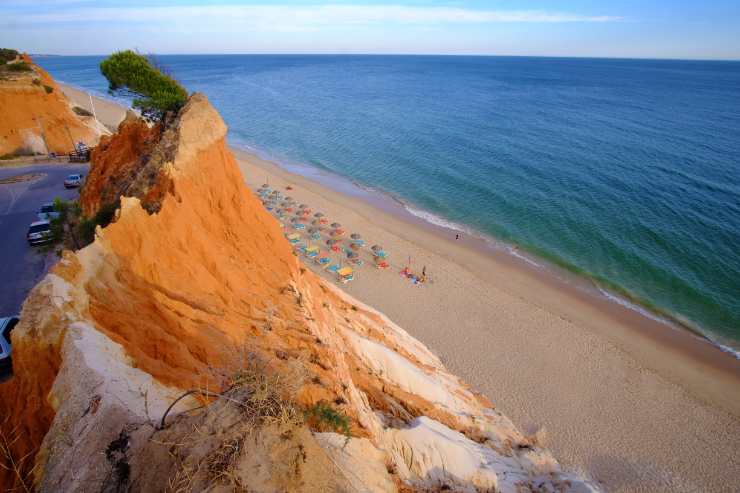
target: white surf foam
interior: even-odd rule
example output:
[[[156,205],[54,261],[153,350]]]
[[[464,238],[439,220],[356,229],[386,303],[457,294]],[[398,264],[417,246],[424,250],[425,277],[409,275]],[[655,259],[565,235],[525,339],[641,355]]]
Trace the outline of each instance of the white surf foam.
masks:
[[[404,204],[404,208],[411,214],[427,222],[437,226],[467,234],[472,234],[472,232],[464,226],[436,215],[430,212],[414,208],[414,207]]]

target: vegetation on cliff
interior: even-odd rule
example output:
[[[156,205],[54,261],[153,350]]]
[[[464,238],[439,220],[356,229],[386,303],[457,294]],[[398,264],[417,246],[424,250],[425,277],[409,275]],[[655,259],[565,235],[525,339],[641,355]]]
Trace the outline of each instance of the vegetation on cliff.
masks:
[[[109,88],[112,93],[124,93],[134,95],[133,106],[141,110],[143,116],[150,120],[160,121],[169,112],[177,112],[183,107],[188,97],[187,91],[175,80],[161,71],[146,57],[129,50],[114,53],[100,64],[101,71],[109,83]]]
[[[17,50],[5,48],[0,48],[0,62],[6,63],[15,59],[19,54]]]

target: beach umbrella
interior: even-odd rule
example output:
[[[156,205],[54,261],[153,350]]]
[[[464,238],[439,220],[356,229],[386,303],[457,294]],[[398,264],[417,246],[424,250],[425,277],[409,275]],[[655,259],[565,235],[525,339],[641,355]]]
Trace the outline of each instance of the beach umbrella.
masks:
[[[314,217],[319,218],[323,217],[325,215],[321,212],[316,212],[314,215]]]
[[[350,243],[350,248],[354,250],[357,250],[361,247],[358,244],[354,243]]]
[[[361,235],[357,233],[352,233],[350,236],[350,238],[357,240],[361,239]]]
[[[341,228],[341,224],[336,222],[335,222],[330,225],[330,226],[335,229]]]
[[[333,236],[340,236],[344,234],[344,231],[340,229],[336,229],[331,232],[332,237]]]
[[[375,252],[375,251],[379,251],[383,250],[382,246],[376,244],[371,247],[371,250]]]
[[[356,252],[352,251],[348,252],[347,253],[347,258],[352,259],[360,257],[358,256],[360,255]]]

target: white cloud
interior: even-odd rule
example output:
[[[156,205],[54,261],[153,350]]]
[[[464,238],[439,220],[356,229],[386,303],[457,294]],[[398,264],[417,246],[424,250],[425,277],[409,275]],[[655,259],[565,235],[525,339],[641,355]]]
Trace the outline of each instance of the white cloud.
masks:
[[[394,5],[343,5],[326,4],[311,6],[273,5],[225,5],[154,7],[92,7],[68,9],[61,11],[38,13],[27,13],[13,20],[24,25],[53,24],[71,22],[124,22],[153,23],[169,25],[186,22],[203,23],[221,22],[232,27],[236,24],[246,27],[253,26],[281,28],[313,28],[325,26],[338,26],[395,23],[408,24],[523,23],[605,22],[621,20],[619,17],[605,15],[593,16],[544,11],[523,11],[481,10],[451,7],[425,7]]]

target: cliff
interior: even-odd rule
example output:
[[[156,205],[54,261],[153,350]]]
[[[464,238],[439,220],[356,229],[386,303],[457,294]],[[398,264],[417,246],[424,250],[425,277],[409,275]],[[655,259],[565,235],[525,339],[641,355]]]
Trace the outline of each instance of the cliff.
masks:
[[[109,132],[92,117],[77,115],[56,83],[48,73],[33,63],[30,57],[23,55],[20,61],[28,65],[29,70],[17,71],[7,69],[5,63],[0,69],[0,145],[0,156],[58,153],[68,153],[74,149],[74,142],[83,141],[89,146],[96,145],[100,136]]]
[[[95,242],[76,252],[65,252],[60,262],[29,295],[13,336],[15,378],[0,386],[5,458],[0,454],[0,489],[25,485],[43,491],[418,491],[592,491],[592,485],[562,471],[550,453],[520,431],[492,405],[445,369],[437,357],[394,323],[302,267],[276,222],[247,188],[225,142],[226,126],[203,95],[194,94],[171,127],[162,132],[130,119],[93,156],[89,180],[80,198],[88,214],[121,197],[115,221],[96,232]]]

